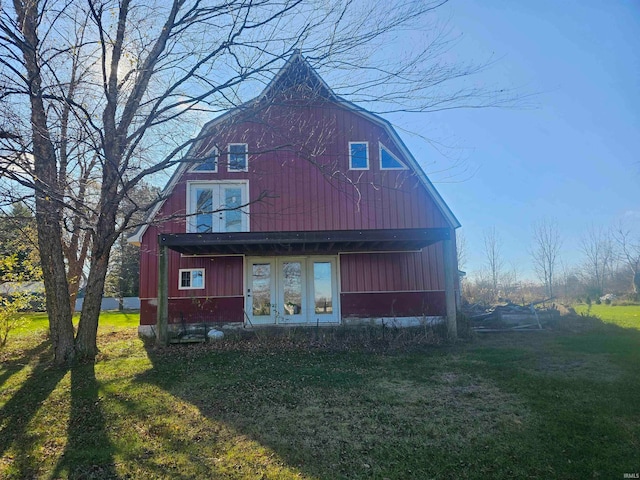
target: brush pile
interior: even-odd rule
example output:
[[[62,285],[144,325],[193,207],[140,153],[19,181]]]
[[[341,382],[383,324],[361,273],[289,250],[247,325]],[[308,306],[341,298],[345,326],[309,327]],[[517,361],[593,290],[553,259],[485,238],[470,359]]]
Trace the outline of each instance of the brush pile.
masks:
[[[470,318],[474,330],[481,331],[524,330],[539,330],[543,328],[542,324],[560,315],[555,303],[548,304],[549,300],[543,300],[526,305],[520,305],[509,302],[488,306],[477,304],[467,305],[463,310],[465,314]]]

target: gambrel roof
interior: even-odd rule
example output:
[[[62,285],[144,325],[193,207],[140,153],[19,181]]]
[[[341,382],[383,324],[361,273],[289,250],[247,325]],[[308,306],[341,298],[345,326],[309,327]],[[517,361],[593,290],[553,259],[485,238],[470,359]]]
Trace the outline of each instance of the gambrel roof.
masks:
[[[455,229],[461,226],[459,222],[390,123],[381,117],[360,107],[355,104],[336,95],[333,91],[300,53],[296,52],[288,60],[282,68],[259,95],[254,99],[230,110],[205,124],[199,136],[201,139],[194,143],[189,150],[186,158],[197,158],[210,131],[212,134],[218,126],[242,114],[270,101],[281,93],[293,90],[306,90],[313,93],[316,98],[323,98],[365,118],[383,129],[403,155],[410,169],[415,172],[424,187],[451,228]],[[182,176],[191,166],[192,162],[183,162],[176,170],[165,187],[162,195],[166,198]],[[139,245],[148,225],[143,225],[129,237],[128,241]],[[148,219],[153,219],[164,203],[160,202],[149,212]]]

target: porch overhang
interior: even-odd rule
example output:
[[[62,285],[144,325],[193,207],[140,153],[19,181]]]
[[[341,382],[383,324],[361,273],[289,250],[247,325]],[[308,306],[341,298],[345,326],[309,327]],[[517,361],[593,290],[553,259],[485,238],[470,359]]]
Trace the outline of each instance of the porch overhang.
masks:
[[[451,230],[447,228],[423,228],[417,229],[346,230],[336,231],[253,232],[161,234],[158,237],[159,244],[177,252],[187,255],[238,254],[257,255],[312,254],[333,254],[341,252],[376,251],[404,251],[419,250],[434,243],[451,238]]]

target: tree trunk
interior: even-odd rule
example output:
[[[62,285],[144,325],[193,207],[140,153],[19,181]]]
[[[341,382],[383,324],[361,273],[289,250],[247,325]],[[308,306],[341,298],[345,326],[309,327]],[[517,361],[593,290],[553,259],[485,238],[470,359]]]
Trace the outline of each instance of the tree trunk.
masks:
[[[36,219],[41,263],[45,287],[46,307],[49,320],[50,340],[52,344],[54,356],[54,362],[59,365],[70,363],[74,357],[74,335],[64,261],[61,249],[61,237],[59,213],[55,205],[38,195],[36,199]]]
[[[63,255],[61,223],[60,191],[57,175],[57,161],[54,147],[48,127],[47,115],[43,100],[41,71],[36,57],[39,47],[37,28],[39,23],[39,2],[14,2],[19,24],[25,40],[21,47],[27,73],[30,90],[31,118],[36,197],[36,221],[42,271],[45,288],[47,314],[49,318],[50,334],[56,364],[70,363],[74,358],[72,317],[69,305],[69,294]]]
[[[93,244],[90,267],[76,341],[76,354],[79,360],[93,360],[98,353],[97,342],[97,330],[99,322],[100,310],[108,268],[111,248],[117,238],[115,234],[115,208],[107,208],[99,217]]]
[[[116,129],[116,117],[118,90],[117,67],[109,75],[107,94],[107,103],[103,112],[104,138],[108,140],[101,145],[104,154],[100,192],[99,211],[93,238],[90,268],[76,340],[76,354],[80,359],[93,360],[98,353],[97,342],[97,332],[101,302],[103,296],[111,249],[118,237],[116,233],[116,216],[121,199],[118,195],[118,186],[121,180],[119,168],[123,155],[122,143],[126,135]],[[116,67],[122,49],[122,38],[128,2],[123,2],[116,41],[113,49],[112,66]]]
[[[82,265],[69,259],[67,255],[68,273],[69,295],[69,301],[72,314],[75,310],[76,301],[78,296],[80,282],[82,274]],[[84,259],[83,262],[84,265]]]
[[[80,284],[82,277],[91,239],[91,231],[80,232],[80,220],[74,220],[73,226],[74,230],[67,244],[63,244],[63,254],[65,255],[68,273],[67,276],[69,285],[70,303],[71,312],[74,312]]]
[[[93,360],[98,353],[97,342],[97,331],[105,281],[108,265],[108,254],[99,256],[92,256],[91,265],[85,292],[81,315],[78,327],[78,332],[76,338],[76,354],[79,360]]]

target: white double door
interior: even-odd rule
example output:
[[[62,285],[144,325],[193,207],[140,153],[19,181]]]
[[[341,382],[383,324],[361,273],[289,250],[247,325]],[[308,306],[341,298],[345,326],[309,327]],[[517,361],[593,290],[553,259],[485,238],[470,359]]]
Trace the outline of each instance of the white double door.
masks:
[[[245,309],[250,324],[300,324],[339,323],[339,303],[337,281],[337,258],[333,256],[308,256],[304,257],[247,257]]]

